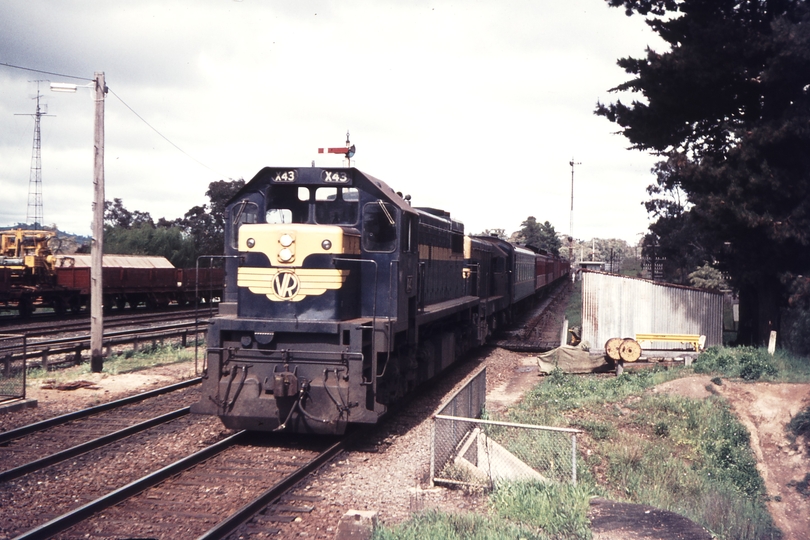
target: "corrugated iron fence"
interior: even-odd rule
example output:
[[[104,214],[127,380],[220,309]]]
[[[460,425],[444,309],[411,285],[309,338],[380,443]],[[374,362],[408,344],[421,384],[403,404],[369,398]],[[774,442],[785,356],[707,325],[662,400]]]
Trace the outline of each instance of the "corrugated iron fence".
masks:
[[[486,385],[486,370],[482,369],[440,409],[433,419],[431,442],[431,482],[441,484],[491,488],[503,481],[570,482],[576,484],[576,436],[580,430],[485,420],[479,419],[485,403]]]
[[[588,342],[593,350],[603,348],[608,339],[634,337],[638,333],[675,334],[694,334],[706,336],[706,346],[722,345],[723,335],[723,295],[715,292],[635,278],[585,271],[582,275],[582,340]],[[653,342],[652,349],[671,349],[680,347],[677,343]]]

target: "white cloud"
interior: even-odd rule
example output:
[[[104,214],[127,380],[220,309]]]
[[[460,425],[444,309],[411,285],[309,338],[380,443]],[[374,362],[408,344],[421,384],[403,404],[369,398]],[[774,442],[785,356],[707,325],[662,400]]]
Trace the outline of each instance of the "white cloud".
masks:
[[[224,178],[250,178],[264,165],[340,164],[340,157],[317,155],[317,147],[341,145],[348,128],[358,148],[356,166],[414,197],[415,204],[444,208],[465,222],[469,233],[498,227],[513,231],[530,214],[567,233],[570,213],[570,157],[577,158],[574,229],[577,238],[618,237],[633,241],[648,223],[642,205],[654,160],[650,156],[626,150],[627,140],[612,134],[616,126],[592,114],[597,102],[617,99],[606,91],[628,78],[614,63],[621,56],[642,56],[647,44],[660,44],[641,19],[607,7],[603,0],[469,2],[329,1],[135,1],[126,3],[30,0],[8,0],[0,4],[0,62],[89,78],[103,70],[113,93],[106,100],[106,198],[122,198],[126,207],[171,219],[204,202],[207,183]],[[81,90],[76,95],[50,94],[43,82],[43,100],[56,118],[43,118],[42,156],[45,221],[78,233],[89,232],[92,171],[93,91]],[[25,219],[33,124],[32,118],[13,114],[33,112],[34,79],[81,82],[0,67],[0,184],[0,222],[11,224]],[[117,96],[195,160],[184,155],[130,112]]]

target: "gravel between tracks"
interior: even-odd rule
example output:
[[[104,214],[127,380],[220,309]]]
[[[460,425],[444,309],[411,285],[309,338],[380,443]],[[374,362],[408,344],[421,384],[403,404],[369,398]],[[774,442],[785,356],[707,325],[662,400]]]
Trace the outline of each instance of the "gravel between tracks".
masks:
[[[361,443],[359,449],[344,453],[299,488],[300,493],[318,494],[325,497],[312,513],[288,526],[282,536],[324,538],[333,538],[336,525],[342,514],[351,509],[369,509],[378,511],[380,523],[391,524],[405,520],[412,511],[434,507],[449,511],[484,510],[483,498],[460,491],[439,488],[427,489],[429,457],[430,416],[446,396],[463,384],[465,378],[482,364],[486,364],[488,372],[488,394],[496,390],[501,407],[519,398],[523,390],[538,381],[537,374],[518,369],[525,355],[494,348],[486,348],[451,370],[439,383],[420,393],[406,409],[372,433],[368,441]],[[2,431],[75,410],[169,384],[194,376],[194,365],[189,362],[163,366],[135,373],[121,374],[83,374],[72,377],[69,372],[60,374],[60,380],[82,379],[95,383],[95,387],[65,391],[42,389],[43,380],[30,381],[28,396],[38,400],[38,407],[0,415],[0,427]],[[163,464],[161,455],[141,456],[137,468],[141,470],[153,469],[152,464],[142,462],[149,459]],[[46,501],[44,496],[36,501],[42,507],[63,508],[66,501]],[[91,484],[93,478],[81,479],[81,469],[71,472],[72,483]],[[110,479],[120,476],[120,465],[110,462]],[[13,519],[7,506],[1,513],[4,520]],[[201,443],[199,433],[194,433],[195,444]],[[48,482],[47,478],[39,477],[34,482]],[[27,491],[34,486],[17,485]],[[208,437],[214,435],[208,425]],[[21,491],[19,497],[29,499]]]

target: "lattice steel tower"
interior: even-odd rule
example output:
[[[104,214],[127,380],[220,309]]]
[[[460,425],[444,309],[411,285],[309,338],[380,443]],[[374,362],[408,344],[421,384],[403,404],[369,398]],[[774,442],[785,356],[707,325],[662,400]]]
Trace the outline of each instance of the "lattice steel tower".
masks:
[[[43,111],[40,104],[41,95],[39,91],[39,81],[37,81],[36,108],[36,112],[32,115],[35,119],[35,123],[32,156],[29,183],[29,188],[26,223],[33,225],[37,230],[43,226],[43,211],[42,188],[41,161],[41,143],[40,120],[41,116],[52,116]]]

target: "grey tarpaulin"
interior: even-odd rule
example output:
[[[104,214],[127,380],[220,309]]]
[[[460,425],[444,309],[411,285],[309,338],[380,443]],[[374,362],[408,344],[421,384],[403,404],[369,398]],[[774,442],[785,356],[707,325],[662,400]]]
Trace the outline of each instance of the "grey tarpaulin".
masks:
[[[562,346],[537,356],[538,367],[541,373],[548,374],[558,368],[567,373],[587,373],[599,371],[606,371],[612,368],[601,351],[599,354],[591,354],[586,343],[582,343],[576,346]]]

